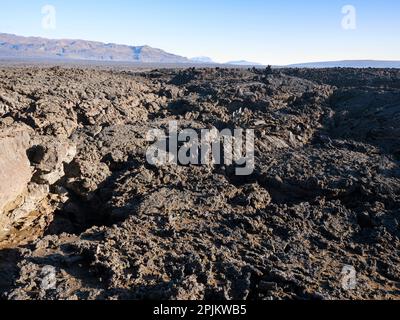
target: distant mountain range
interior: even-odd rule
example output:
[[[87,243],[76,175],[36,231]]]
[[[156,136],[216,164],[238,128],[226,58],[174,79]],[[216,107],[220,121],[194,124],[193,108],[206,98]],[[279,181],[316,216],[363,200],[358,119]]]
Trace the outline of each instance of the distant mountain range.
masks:
[[[344,67],[351,68],[400,68],[400,61],[394,61],[372,60],[345,60],[341,61],[337,61],[317,62],[309,63],[293,64],[286,67],[303,68],[330,68],[341,67],[346,68]]]
[[[243,60],[238,60],[240,61],[230,61],[225,64],[231,65],[244,66],[262,66],[262,64],[254,62],[251,62]]]
[[[149,46],[132,46],[98,42],[92,41],[63,39],[55,40],[37,37],[24,37],[10,34],[0,33],[0,59],[43,59],[76,60],[115,62],[157,63],[184,64],[218,64],[208,57],[196,57],[191,59],[166,52],[160,49],[153,48]],[[261,64],[242,61],[233,61],[225,64],[243,66],[253,66]]]
[[[133,46],[113,44],[108,44],[99,42],[80,40],[53,40],[36,37],[24,37],[8,34],[0,33],[0,58],[27,58],[75,60],[109,61],[128,62],[153,63],[190,63],[190,60],[184,57],[168,53],[162,50],[146,46]]]
[[[110,62],[124,62],[166,64],[177,64],[220,65],[210,58],[202,56],[190,59],[148,46],[132,46],[81,40],[73,40],[65,39],[55,40],[37,37],[24,37],[10,34],[0,33],[0,59],[30,59],[72,60]],[[340,67],[363,68],[400,68],[400,61],[355,60],[345,60],[341,61],[319,62],[295,64],[281,67],[306,68],[327,68]],[[262,66],[262,64],[243,60],[225,62],[223,65],[227,65],[247,67],[252,66]]]
[[[197,63],[216,64],[215,63],[211,58],[205,56],[201,56],[199,57],[194,57],[190,59],[192,62]]]
[[[243,66],[262,66],[262,64],[254,62],[251,62],[243,60],[239,60],[237,61],[230,61],[222,64],[226,65]],[[219,64],[215,62],[210,58],[205,56],[201,56],[199,57],[195,57],[190,59],[192,62],[206,64]]]

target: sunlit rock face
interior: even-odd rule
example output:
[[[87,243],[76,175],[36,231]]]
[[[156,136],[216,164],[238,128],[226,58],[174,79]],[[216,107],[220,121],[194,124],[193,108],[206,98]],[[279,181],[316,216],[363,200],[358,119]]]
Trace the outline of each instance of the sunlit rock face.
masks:
[[[26,153],[30,140],[28,132],[20,128],[11,127],[7,129],[0,131],[0,214],[0,239],[9,232],[10,222],[10,216],[8,213],[16,208],[24,202],[23,198],[27,191],[27,187],[32,177],[32,170]]]
[[[32,173],[29,160],[26,152],[29,145],[29,133],[20,129],[15,131],[11,128],[0,133],[0,213],[12,208],[10,208],[17,199],[17,198],[23,194],[27,187],[27,184],[31,181]]]

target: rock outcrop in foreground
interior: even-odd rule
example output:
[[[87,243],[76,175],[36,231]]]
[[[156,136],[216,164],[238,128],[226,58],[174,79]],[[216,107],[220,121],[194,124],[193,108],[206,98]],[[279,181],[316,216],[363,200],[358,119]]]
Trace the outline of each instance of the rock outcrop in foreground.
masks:
[[[17,198],[22,195],[25,190],[27,185],[31,178],[32,174],[29,161],[26,152],[29,145],[29,136],[27,132],[21,131],[14,131],[13,128],[6,128],[0,132],[0,148],[1,152],[0,159],[0,212],[4,212],[10,210]]]
[[[206,69],[135,71],[112,71],[68,68],[8,67],[0,70],[0,294],[3,299],[358,299],[400,299],[400,128],[400,71],[339,69],[323,70],[260,70]],[[226,128],[241,127],[255,130],[255,171],[250,177],[237,177],[230,166],[150,166],[146,160],[146,134],[150,129],[167,127],[170,120],[176,120],[180,128]]]

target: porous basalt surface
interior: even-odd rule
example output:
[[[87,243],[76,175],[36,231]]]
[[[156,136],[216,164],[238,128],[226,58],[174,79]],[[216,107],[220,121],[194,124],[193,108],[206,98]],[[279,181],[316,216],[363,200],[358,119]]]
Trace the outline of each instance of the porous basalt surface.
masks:
[[[0,213],[8,232],[0,237],[0,295],[5,299],[400,299],[400,166],[400,70],[349,69],[304,70],[236,69],[164,69],[147,71],[27,66],[0,68],[0,144],[15,146],[22,157],[20,179],[14,179],[14,191],[0,197],[8,209]],[[167,127],[170,120],[176,120],[181,128],[243,128],[255,130],[255,171],[250,177],[237,177],[228,166],[154,166],[147,164],[145,153],[149,145],[145,136],[150,129]],[[356,271],[357,288],[346,290],[344,270],[350,266]],[[9,144],[21,131],[30,138],[26,144]],[[0,165],[13,154],[1,152]]]

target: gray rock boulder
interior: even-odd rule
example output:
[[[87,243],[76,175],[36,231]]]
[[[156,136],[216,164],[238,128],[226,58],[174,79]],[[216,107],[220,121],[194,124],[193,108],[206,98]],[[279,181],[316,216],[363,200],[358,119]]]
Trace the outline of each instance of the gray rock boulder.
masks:
[[[0,213],[11,208],[18,197],[26,190],[27,186],[31,179],[32,173],[29,160],[26,153],[29,145],[30,139],[28,132],[22,127],[17,128],[11,127],[11,128],[0,131],[0,203]]]

